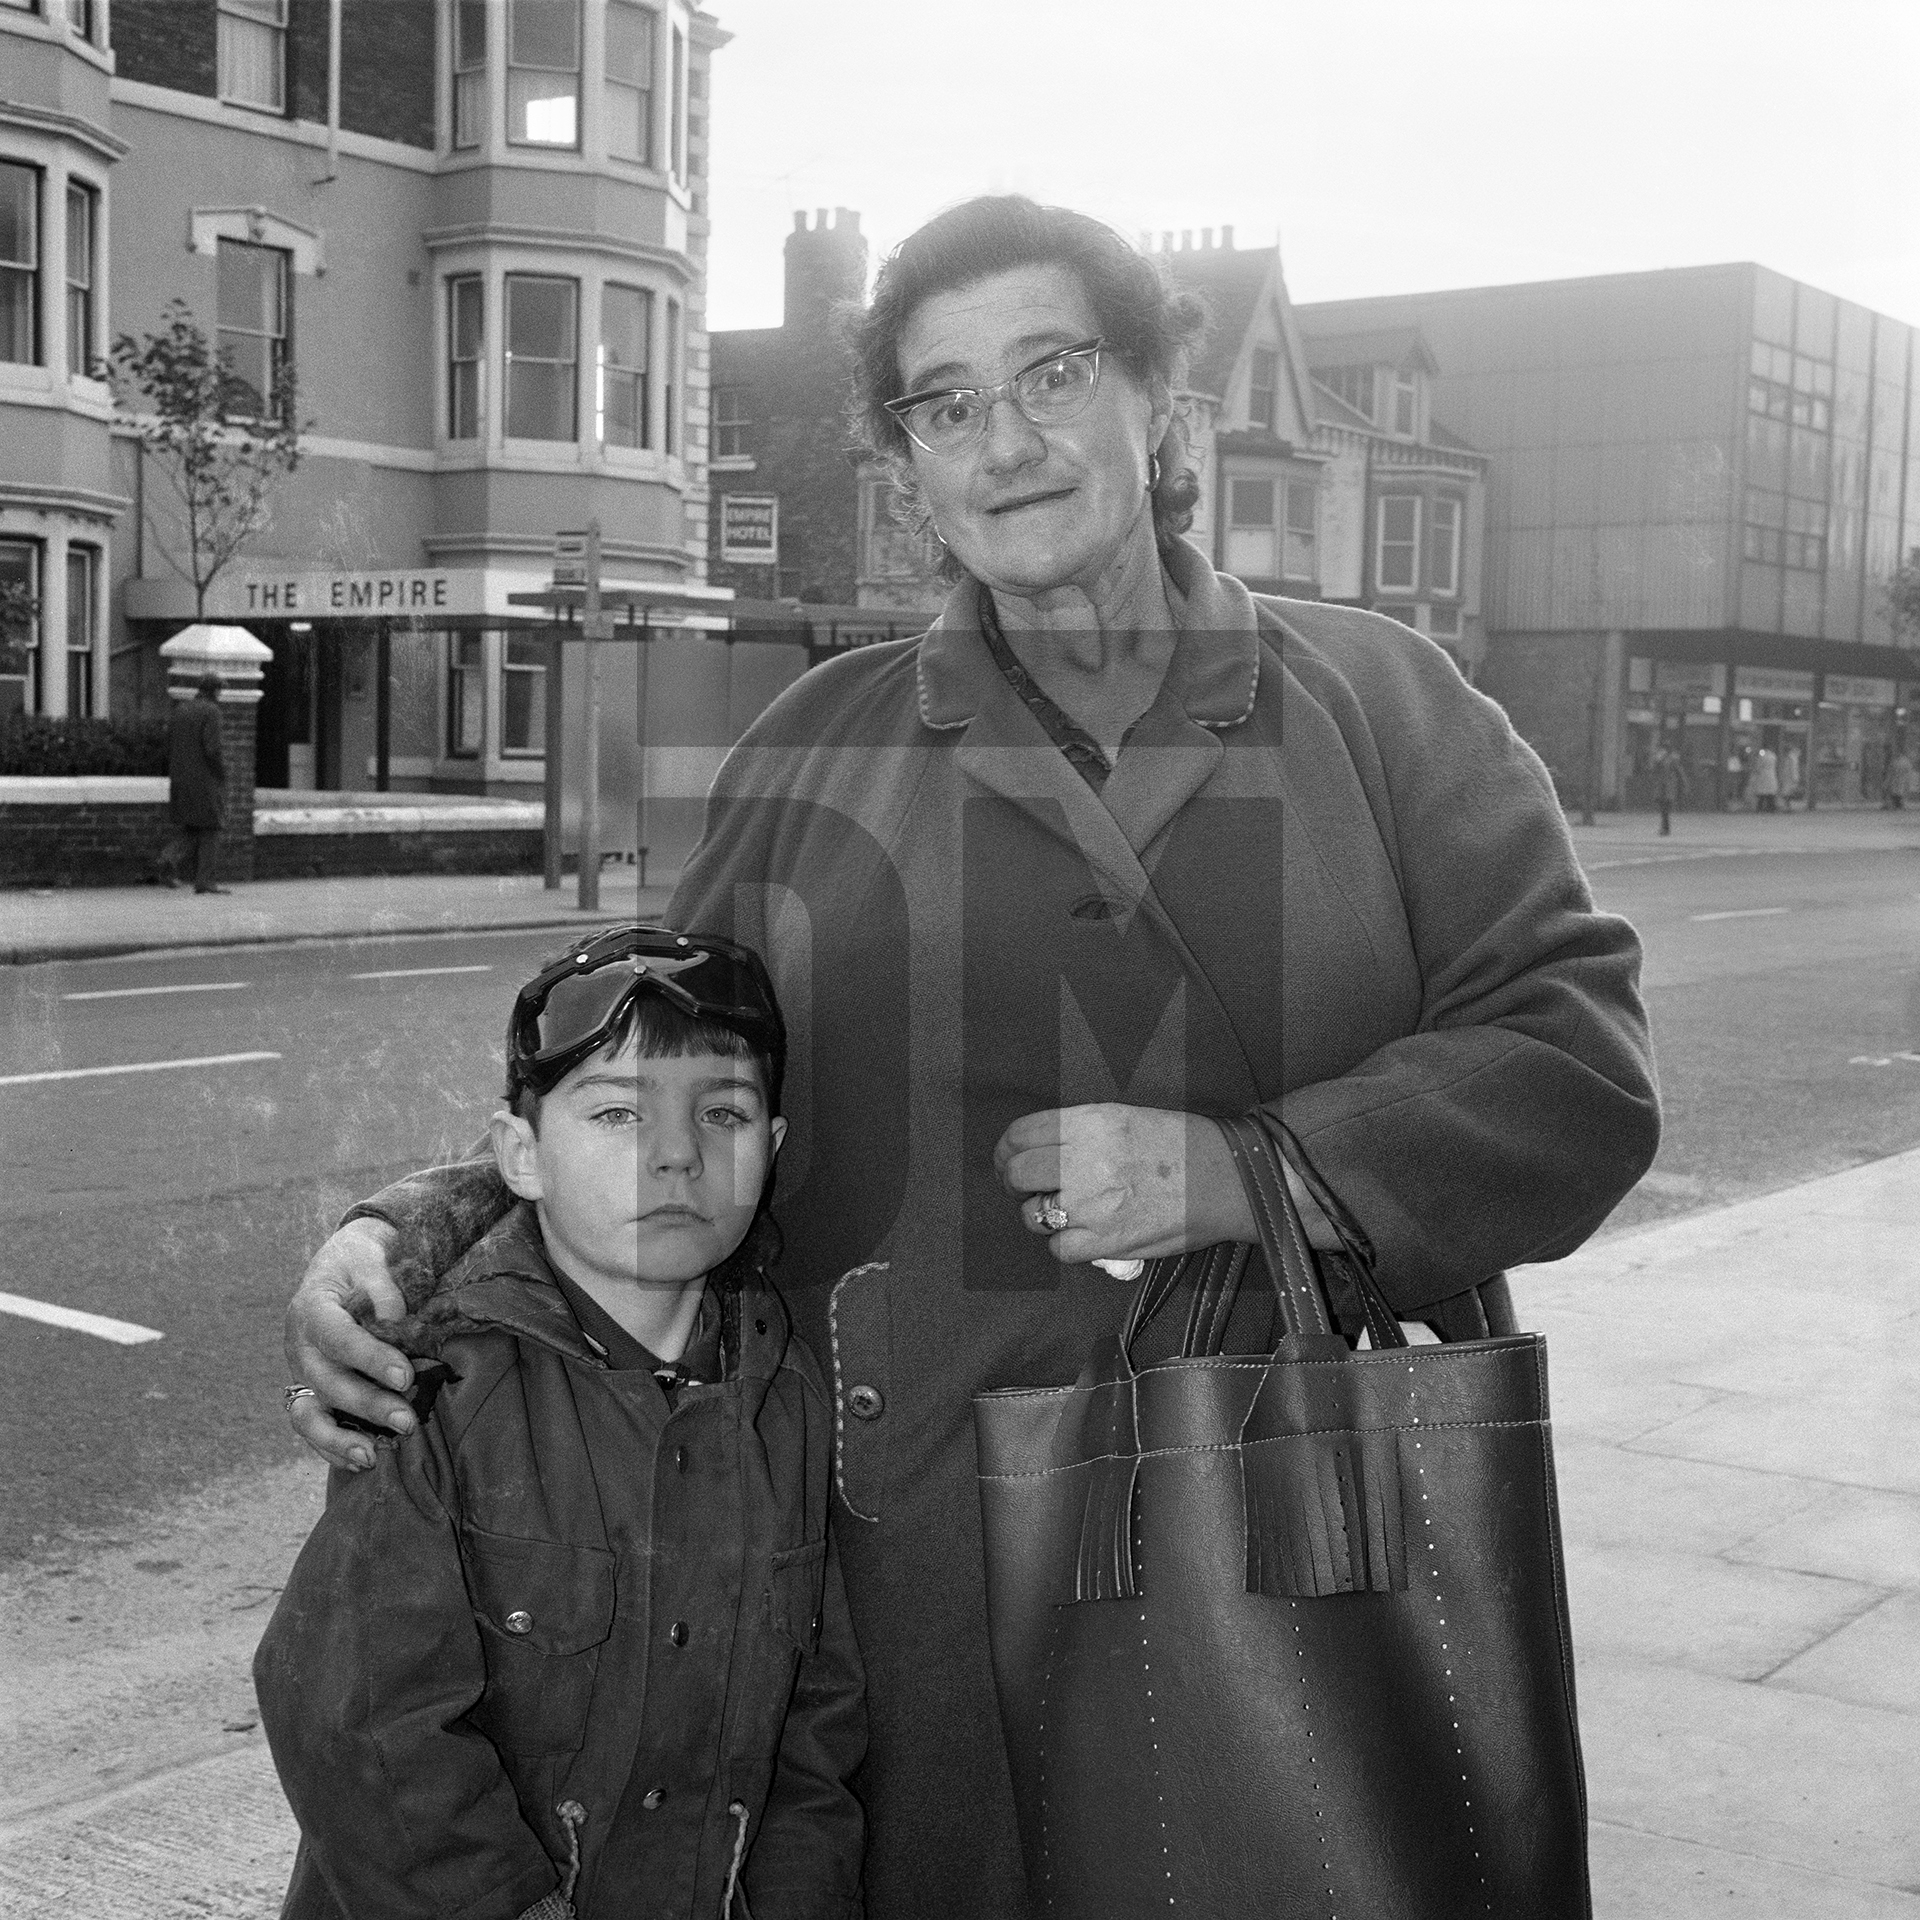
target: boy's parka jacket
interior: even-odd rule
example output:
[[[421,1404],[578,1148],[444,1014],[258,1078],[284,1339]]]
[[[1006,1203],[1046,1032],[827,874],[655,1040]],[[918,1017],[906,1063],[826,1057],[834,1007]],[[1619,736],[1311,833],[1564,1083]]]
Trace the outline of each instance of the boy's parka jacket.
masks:
[[[612,1370],[579,1330],[545,1263],[537,1225],[523,1204],[488,1232],[430,1305],[431,1345],[455,1374],[414,1436],[378,1447],[373,1471],[333,1475],[326,1512],[301,1552],[254,1663],[272,1756],[304,1836],[282,1920],[549,1920],[561,1914],[573,1838],[580,1858],[571,1909],[583,1920],[716,1920],[744,1820],[743,1885],[758,1920],[844,1920],[856,1899],[864,1821],[846,1783],[866,1746],[860,1665],[825,1524],[830,1411],[820,1376],[775,1293],[751,1275],[738,1295],[738,1355],[719,1384],[680,1386],[672,1404],[647,1370]]]
[[[979,631],[978,587],[963,581],[925,637],[857,649],[801,677],[749,728],[721,769],[668,919],[752,943],[767,956],[789,1027],[780,1286],[834,1381],[837,1408],[835,1528],[868,1678],[872,1748],[858,1784],[868,1812],[867,1920],[1012,1920],[1027,1904],[989,1655],[971,1396],[981,1389],[1070,1383],[1119,1322],[1128,1292],[1100,1270],[1056,1262],[995,1176],[994,1142],[1019,1115],[1100,1101],[1279,1122],[1370,1246],[1380,1287],[1412,1319],[1512,1266],[1565,1256],[1596,1228],[1654,1157],[1659,1117],[1633,928],[1595,907],[1543,764],[1438,647],[1394,621],[1352,608],[1254,597],[1180,541],[1162,550],[1180,635],[1162,687],[1096,794],[995,665]],[[502,1204],[490,1162],[415,1176],[368,1204],[444,1266]]]

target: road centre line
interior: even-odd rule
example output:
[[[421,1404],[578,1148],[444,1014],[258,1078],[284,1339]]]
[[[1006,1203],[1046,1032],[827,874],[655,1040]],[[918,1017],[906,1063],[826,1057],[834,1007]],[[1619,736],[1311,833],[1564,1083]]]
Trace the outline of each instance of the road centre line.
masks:
[[[140,1325],[35,1300],[9,1293],[0,1293],[0,1312],[91,1335],[118,1344],[130,1346],[164,1339],[164,1333]]]
[[[466,965],[379,970],[352,973],[349,977],[355,980],[370,980],[421,977],[435,975],[466,974],[493,971],[491,964],[470,964]]]
[[[251,1051],[217,1056],[207,1056],[74,1069],[44,1071],[0,1077],[0,1086],[64,1081],[84,1078],[247,1063],[282,1059],[282,1054],[276,1051]]]
[[[191,983],[66,993],[60,997],[69,1002],[90,1001],[129,997],[201,992],[242,990],[252,983],[245,981],[210,983]]]
[[[1701,913],[1689,916],[1690,920],[1697,923],[1760,917],[1780,916],[1788,913],[1792,910],[1783,906],[1769,907]]]

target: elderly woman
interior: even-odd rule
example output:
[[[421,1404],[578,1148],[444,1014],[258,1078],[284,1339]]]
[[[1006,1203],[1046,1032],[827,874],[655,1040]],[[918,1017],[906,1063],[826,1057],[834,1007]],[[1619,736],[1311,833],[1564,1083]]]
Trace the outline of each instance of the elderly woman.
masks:
[[[1346,608],[1256,598],[1180,539],[1198,495],[1174,401],[1202,315],[1110,230],[1076,213],[990,196],[940,214],[889,258],[855,336],[861,423],[944,550],[954,590],[926,636],[841,657],[794,684],[748,731],[724,766],[669,917],[766,950],[796,1037],[787,1104],[802,1165],[780,1208],[789,1250],[781,1278],[837,1394],[834,1526],[870,1683],[868,1913],[879,1920],[1021,1915],[1026,1899],[987,1646],[970,1396],[980,1388],[1071,1380],[1128,1291],[1092,1263],[1259,1237],[1214,1115],[1256,1114],[1283,1147],[1317,1240],[1361,1246],[1400,1312],[1458,1334],[1487,1329],[1479,1287],[1510,1265],[1564,1256],[1596,1228],[1653,1157],[1658,1116],[1631,929],[1594,909],[1541,763],[1439,650],[1392,621]],[[394,1377],[393,1359],[339,1311],[347,1285],[380,1289],[390,1242],[444,1265],[505,1200],[489,1171],[444,1168],[388,1190],[323,1250],[294,1305],[289,1357],[321,1393],[296,1412],[305,1437],[337,1461],[354,1443],[325,1405],[405,1424],[400,1404],[355,1375]]]

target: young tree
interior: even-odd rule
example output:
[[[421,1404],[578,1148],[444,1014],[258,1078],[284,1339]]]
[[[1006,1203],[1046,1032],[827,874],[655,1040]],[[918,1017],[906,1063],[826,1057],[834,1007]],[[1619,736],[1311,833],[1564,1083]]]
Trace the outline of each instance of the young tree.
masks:
[[[297,468],[301,428],[295,418],[296,387],[291,363],[281,363],[265,395],[235,373],[226,351],[216,351],[184,301],[175,298],[164,310],[161,330],[138,337],[123,334],[116,339],[107,360],[118,403],[170,484],[177,505],[173,540],[154,537],[168,563],[194,588],[197,618],[204,619],[207,592],[245,543],[270,523],[269,497],[276,482]]]

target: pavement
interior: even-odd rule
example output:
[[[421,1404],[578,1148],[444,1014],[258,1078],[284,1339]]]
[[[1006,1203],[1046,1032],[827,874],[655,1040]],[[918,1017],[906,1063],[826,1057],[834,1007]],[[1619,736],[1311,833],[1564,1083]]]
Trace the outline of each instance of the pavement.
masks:
[[[236,884],[229,896],[205,896],[153,887],[35,889],[0,892],[0,964],[91,958],[188,948],[525,927],[572,927],[595,920],[577,907],[577,877],[552,892],[534,875],[473,876],[404,875]],[[1911,810],[1825,809],[1768,816],[1747,813],[1675,815],[1671,837],[1660,837],[1654,814],[1601,814],[1592,827],[1573,825],[1573,837],[1588,870],[1657,861],[1795,853],[1920,850],[1920,807]],[[642,889],[634,866],[610,865],[602,873],[600,919],[662,913],[678,873],[653,866]]]
[[[1522,1320],[1548,1334],[1558,1469],[1589,1793],[1598,1920],[1737,1914],[1746,1920],[1920,1920],[1920,1406],[1913,1358],[1920,1308],[1920,1148],[1727,1206],[1600,1237],[1569,1260],[1514,1276]],[[256,1721],[247,1668],[272,1598],[321,1503],[321,1470],[302,1463],[239,1471],[130,1524],[0,1572],[0,1911],[70,1910],[96,1920],[271,1920],[295,1840]],[[1,946],[34,956],[582,921],[572,897],[543,894],[538,880],[409,879],[266,883],[214,900],[146,890],[0,898]],[[1826,813],[1770,817],[1681,815],[1665,841],[1647,816],[1610,816],[1574,834],[1588,865],[1920,847],[1920,814]],[[665,893],[609,868],[601,913],[657,912]]]

